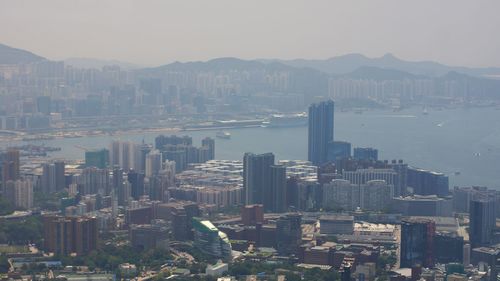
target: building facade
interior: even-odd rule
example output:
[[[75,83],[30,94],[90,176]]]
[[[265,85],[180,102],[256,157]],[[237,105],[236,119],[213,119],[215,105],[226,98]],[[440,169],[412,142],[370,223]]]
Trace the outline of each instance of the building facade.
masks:
[[[308,119],[308,160],[312,162],[315,165],[319,166],[328,162],[327,155],[328,157],[328,146],[330,142],[334,141],[334,102],[331,100],[330,100],[310,105]]]

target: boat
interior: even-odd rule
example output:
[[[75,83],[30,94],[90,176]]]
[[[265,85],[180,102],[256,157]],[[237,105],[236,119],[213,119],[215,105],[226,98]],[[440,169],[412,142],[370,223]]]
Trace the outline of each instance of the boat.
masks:
[[[303,112],[304,113],[290,114],[275,114],[270,116],[270,118],[266,121],[262,122],[262,124],[266,127],[272,128],[279,127],[292,127],[305,126],[307,123],[308,119],[307,114]]]
[[[424,108],[422,114],[424,115],[428,115],[429,114],[427,108]]]
[[[216,133],[216,137],[218,138],[225,139],[229,139],[231,138],[231,134],[229,132],[225,131],[219,131]]]

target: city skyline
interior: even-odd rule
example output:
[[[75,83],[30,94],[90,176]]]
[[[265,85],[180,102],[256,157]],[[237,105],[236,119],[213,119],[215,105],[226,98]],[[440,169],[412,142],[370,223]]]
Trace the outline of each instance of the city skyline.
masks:
[[[241,2],[223,0],[204,2],[185,1],[79,0],[0,0],[0,159],[0,281],[184,280],[220,281],[500,281],[500,129],[500,67],[476,67],[500,65],[499,2],[454,0],[408,2],[388,0],[366,2],[288,0]],[[84,54],[92,59],[68,58],[76,55]]]

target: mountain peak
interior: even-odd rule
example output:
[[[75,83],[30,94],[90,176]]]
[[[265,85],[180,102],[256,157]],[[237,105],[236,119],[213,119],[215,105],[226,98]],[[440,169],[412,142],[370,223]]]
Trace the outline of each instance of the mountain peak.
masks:
[[[0,64],[17,64],[30,63],[45,60],[45,58],[34,54],[28,51],[11,47],[0,43]]]
[[[380,59],[384,61],[400,61],[400,59],[399,59],[391,53],[387,53],[383,55]]]

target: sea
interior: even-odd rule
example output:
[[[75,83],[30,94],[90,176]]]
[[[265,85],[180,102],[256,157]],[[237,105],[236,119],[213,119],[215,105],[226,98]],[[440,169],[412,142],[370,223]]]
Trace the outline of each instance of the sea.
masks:
[[[500,190],[500,111],[496,108],[468,108],[435,110],[427,109],[425,113],[421,109],[413,108],[396,112],[385,110],[369,110],[362,112],[335,112],[334,140],[348,141],[355,147],[372,147],[379,150],[379,159],[386,160],[401,159],[412,166],[444,173],[448,175],[450,180],[450,189],[454,186],[485,186]],[[216,159],[242,160],[244,152],[262,153],[273,152],[277,159],[300,160],[307,160],[307,126],[295,127],[271,128],[261,127],[226,129],[231,135],[230,139],[216,138]],[[150,143],[154,143],[154,138],[162,132],[132,133],[124,133],[117,136],[93,136],[47,140],[43,141],[45,145],[62,148],[59,152],[52,153],[51,157],[75,160],[84,158],[82,147],[89,149],[107,148],[113,139]],[[201,139],[208,136],[215,138],[216,130],[178,131],[176,135],[190,135],[193,139],[194,145],[201,145]],[[170,135],[171,131],[164,132]]]

